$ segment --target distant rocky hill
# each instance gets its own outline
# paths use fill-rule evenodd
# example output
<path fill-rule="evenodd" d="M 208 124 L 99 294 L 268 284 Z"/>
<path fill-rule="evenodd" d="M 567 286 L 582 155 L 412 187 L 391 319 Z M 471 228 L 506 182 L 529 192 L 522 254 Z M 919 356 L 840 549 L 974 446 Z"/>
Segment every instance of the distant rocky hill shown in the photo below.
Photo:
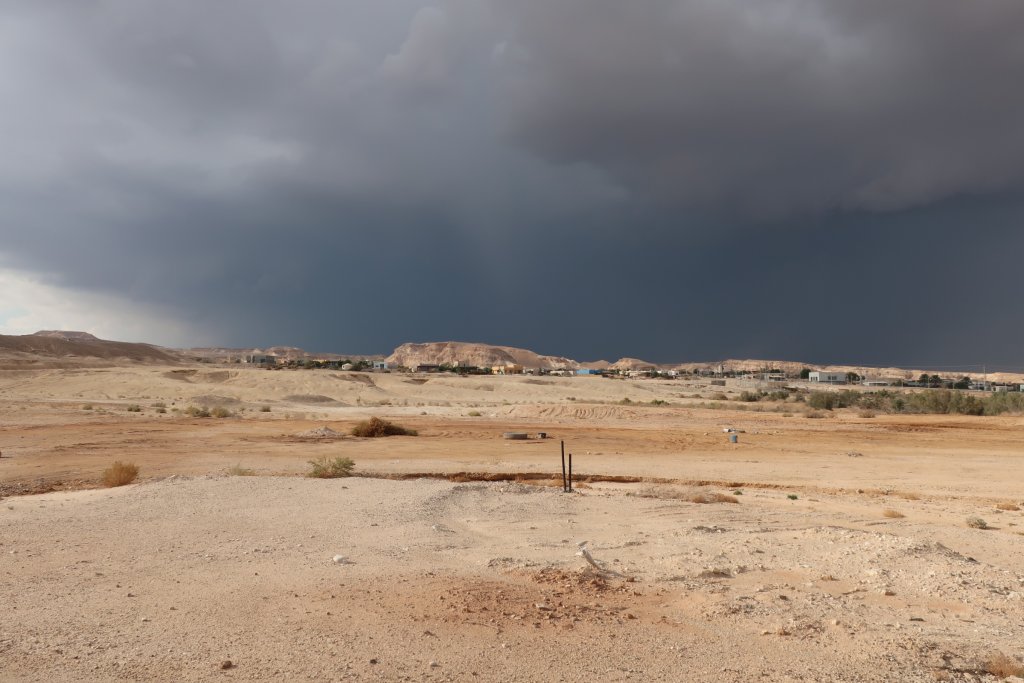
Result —
<path fill-rule="evenodd" d="M 393 365 L 412 367 L 425 364 L 460 364 L 481 367 L 503 366 L 511 364 L 520 365 L 526 368 L 555 368 L 574 369 L 580 366 L 577 361 L 563 357 L 542 355 L 526 349 L 477 343 L 457 342 L 406 343 L 396 348 L 386 361 Z"/>
<path fill-rule="evenodd" d="M 68 341 L 102 341 L 90 333 L 79 331 L 49 330 L 42 330 L 27 336 L 51 337 L 61 339 Z"/>
<path fill-rule="evenodd" d="M 307 359 L 330 360 L 374 360 L 383 358 L 383 355 L 369 355 L 309 352 L 299 347 L 283 346 L 274 346 L 265 348 L 201 347 L 175 349 L 185 360 L 195 360 L 199 359 L 209 362 L 230 363 L 250 355 L 266 355 L 275 356 L 284 360 L 302 360 Z"/>
<path fill-rule="evenodd" d="M 81 331 L 43 330 L 31 335 L 0 335 L 0 359 L 5 367 L 23 367 L 26 363 L 50 367 L 71 367 L 85 365 L 107 365 L 124 361 L 147 363 L 213 362 L 224 363 L 234 362 L 249 354 L 270 354 L 289 360 L 314 358 L 325 360 L 378 360 L 384 356 L 308 352 L 298 347 L 276 346 L 263 349 L 214 347 L 179 349 L 168 349 L 149 344 L 109 341 Z M 794 376 L 803 368 L 856 373 L 866 377 L 915 379 L 926 370 L 888 367 L 886 368 L 846 365 L 820 365 L 789 361 L 746 359 L 732 359 L 708 362 L 658 364 L 634 358 L 623 358 L 613 363 L 606 361 L 580 362 L 566 357 L 545 355 L 527 349 L 478 343 L 448 341 L 440 342 L 402 344 L 385 359 L 393 366 L 413 367 L 426 364 L 461 364 L 482 367 L 520 365 L 525 368 L 566 369 L 591 368 L 595 369 L 638 370 L 652 367 L 664 370 L 692 371 L 696 369 L 738 371 L 780 370 Z M 958 377 L 965 374 L 977 379 L 984 377 L 993 382 L 1024 382 L 1024 374 L 995 372 L 986 373 L 948 371 L 940 374 L 947 377 Z"/>
<path fill-rule="evenodd" d="M 640 370 L 654 368 L 661 368 L 658 364 L 645 361 L 633 358 L 623 358 L 609 365 L 609 369 L 616 370 Z M 661 369 L 669 369 L 669 366 L 667 366 Z"/>
<path fill-rule="evenodd" d="M 168 350 L 148 344 L 101 340 L 88 333 L 60 331 L 43 331 L 37 334 L 25 335 L 0 335 L 0 355 L 9 360 L 54 359 L 66 360 L 83 359 L 97 359 L 107 361 L 124 361 L 163 363 L 177 363 L 180 359 Z"/>

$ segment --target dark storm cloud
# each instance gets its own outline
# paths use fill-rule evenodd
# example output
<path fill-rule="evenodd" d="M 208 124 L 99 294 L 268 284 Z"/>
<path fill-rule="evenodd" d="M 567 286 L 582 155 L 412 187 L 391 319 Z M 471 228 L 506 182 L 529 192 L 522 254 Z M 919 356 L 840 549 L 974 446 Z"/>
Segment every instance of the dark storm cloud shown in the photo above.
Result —
<path fill-rule="evenodd" d="M 948 278 L 968 252 L 973 264 L 1003 259 L 1017 246 L 1024 167 L 1023 6 L 1007 1 L 656 0 L 639 4 L 604 0 L 516 1 L 196 1 L 83 0 L 74 2 L 0 3 L 0 121 L 5 153 L 0 160 L 0 266 L 41 274 L 68 289 L 109 292 L 174 312 L 195 335 L 235 344 L 295 343 L 322 350 L 382 351 L 402 341 L 459 338 L 517 344 L 579 357 L 632 354 L 667 360 L 745 354 L 884 361 L 928 341 L 930 358 L 960 357 L 979 342 L 943 321 L 981 322 L 1022 293 L 1003 269 L 985 271 L 999 286 Z M 823 329 L 806 325 L 807 310 L 842 309 L 842 319 Z M 986 353 L 1011 357 L 1010 344 L 988 340 Z M 1024 333 L 1016 317 L 998 324 L 1003 336 Z"/>
<path fill-rule="evenodd" d="M 681 203 L 736 204 L 759 212 L 841 208 L 891 209 L 922 205 L 958 195 L 1020 189 L 1024 174 L 1024 90 L 1017 85 L 1024 70 L 1024 56 L 1019 38 L 1024 30 L 1024 5 L 1012 0 L 988 0 L 976 3 L 931 0 L 842 2 L 826 0 L 716 1 L 658 0 L 640 5 L 612 0 L 503 3 L 502 15 L 516 27 L 507 62 L 516 77 L 508 92 L 509 128 L 514 137 L 551 161 L 594 163 L 635 188 Z"/>

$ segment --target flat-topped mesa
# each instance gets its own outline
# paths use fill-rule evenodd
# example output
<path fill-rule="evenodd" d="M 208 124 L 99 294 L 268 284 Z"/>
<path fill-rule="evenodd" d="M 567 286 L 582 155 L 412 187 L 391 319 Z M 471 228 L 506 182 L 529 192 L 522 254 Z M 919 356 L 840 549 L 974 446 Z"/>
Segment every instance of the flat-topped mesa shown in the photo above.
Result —
<path fill-rule="evenodd" d="M 27 336 L 48 337 L 62 339 L 66 341 L 102 341 L 97 337 L 90 333 L 82 331 L 50 330 L 42 330 Z"/>
<path fill-rule="evenodd" d="M 10 360 L 25 361 L 39 360 L 52 363 L 56 358 L 68 362 L 75 362 L 82 359 L 96 359 L 106 362 L 130 361 L 131 362 L 177 364 L 181 359 L 171 351 L 149 344 L 103 340 L 83 332 L 43 331 L 33 335 L 0 335 L 0 355 Z"/>
<path fill-rule="evenodd" d="M 413 367 L 424 365 L 456 365 L 477 367 L 520 366 L 524 368 L 549 369 L 575 369 L 579 367 L 578 361 L 562 357 L 542 355 L 526 349 L 477 343 L 447 341 L 446 342 L 412 343 L 401 344 L 387 359 L 388 363 L 394 366 Z"/>

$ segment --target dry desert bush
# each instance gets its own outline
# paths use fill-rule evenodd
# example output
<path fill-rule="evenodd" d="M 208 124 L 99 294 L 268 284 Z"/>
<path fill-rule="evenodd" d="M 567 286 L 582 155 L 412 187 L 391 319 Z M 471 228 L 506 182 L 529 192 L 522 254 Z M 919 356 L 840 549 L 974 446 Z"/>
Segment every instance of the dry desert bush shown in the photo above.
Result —
<path fill-rule="evenodd" d="M 333 478 L 350 477 L 354 468 L 354 463 L 350 458 L 342 457 L 331 459 L 325 456 L 318 459 L 308 461 L 311 467 L 311 469 L 307 476 L 313 478 Z"/>
<path fill-rule="evenodd" d="M 401 435 L 410 436 L 417 436 L 417 431 L 405 428 L 377 417 L 373 417 L 368 420 L 362 421 L 353 427 L 351 432 L 353 436 L 373 438 Z"/>
<path fill-rule="evenodd" d="M 905 518 L 905 515 L 895 509 L 887 508 L 882 511 L 882 516 L 889 518 Z"/>
<path fill-rule="evenodd" d="M 1013 677 L 1024 677 L 1024 665 L 1015 659 L 1001 652 L 998 652 L 985 663 L 985 671 L 1001 679 Z"/>
<path fill-rule="evenodd" d="M 139 467 L 132 463 L 123 463 L 120 461 L 115 461 L 110 467 L 103 471 L 102 476 L 102 480 L 105 486 L 110 487 L 116 487 L 125 485 L 134 481 L 138 475 Z"/>
<path fill-rule="evenodd" d="M 255 471 L 252 469 L 243 467 L 239 464 L 234 465 L 226 470 L 226 474 L 230 476 L 255 476 Z"/>
<path fill-rule="evenodd" d="M 670 486 L 646 486 L 637 492 L 636 496 L 648 498 L 679 500 L 702 504 L 719 503 L 738 503 L 736 496 L 714 492 L 695 491 L 675 488 Z"/>
<path fill-rule="evenodd" d="M 1006 502 L 996 504 L 996 509 L 1004 511 L 1019 511 L 1020 507 L 1014 503 Z"/>
<path fill-rule="evenodd" d="M 980 529 L 989 529 L 987 522 L 983 519 L 979 517 L 975 516 L 971 516 L 966 519 L 966 525 L 971 528 Z"/>
<path fill-rule="evenodd" d="M 215 418 L 226 418 L 232 416 L 232 413 L 227 409 L 222 406 L 216 406 L 210 411 L 210 415 Z"/>
<path fill-rule="evenodd" d="M 732 495 L 714 492 L 710 493 L 700 493 L 693 495 L 688 498 L 690 502 L 703 504 L 716 503 L 739 503 L 738 498 Z"/>

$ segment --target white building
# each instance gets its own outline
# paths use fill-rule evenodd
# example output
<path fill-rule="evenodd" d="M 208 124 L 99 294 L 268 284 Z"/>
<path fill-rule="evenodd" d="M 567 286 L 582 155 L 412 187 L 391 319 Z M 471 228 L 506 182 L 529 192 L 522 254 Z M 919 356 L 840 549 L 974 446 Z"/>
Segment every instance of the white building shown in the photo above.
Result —
<path fill-rule="evenodd" d="M 374 370 L 388 370 L 388 364 L 384 361 L 374 361 L 372 366 Z"/>
<path fill-rule="evenodd" d="M 808 380 L 815 383 L 840 384 L 847 384 L 847 376 L 845 372 L 819 371 L 813 371 L 809 373 Z"/>

